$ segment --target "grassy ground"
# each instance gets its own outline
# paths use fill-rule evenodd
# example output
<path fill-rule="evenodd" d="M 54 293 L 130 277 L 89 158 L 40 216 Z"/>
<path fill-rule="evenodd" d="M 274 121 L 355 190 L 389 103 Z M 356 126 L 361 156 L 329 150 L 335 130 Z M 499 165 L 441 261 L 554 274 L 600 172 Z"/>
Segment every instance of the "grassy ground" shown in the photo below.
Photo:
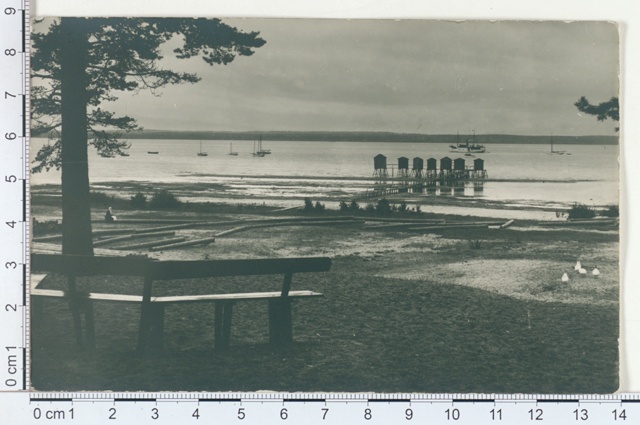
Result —
<path fill-rule="evenodd" d="M 230 352 L 213 353 L 213 305 L 173 306 L 166 309 L 166 344 L 164 352 L 139 357 L 135 352 L 139 314 L 138 307 L 104 303 L 96 305 L 98 348 L 92 352 L 75 351 L 71 319 L 66 303 L 53 300 L 44 303 L 44 319 L 32 326 L 32 384 L 38 390 L 269 390 L 302 391 L 610 393 L 618 388 L 618 232 L 580 229 L 536 230 L 526 226 L 500 230 L 475 229 L 453 230 L 435 235 L 372 231 L 356 227 L 297 227 L 263 228 L 222 238 L 209 246 L 157 254 L 162 258 L 245 258 L 328 255 L 334 258 L 331 272 L 294 276 L 294 288 L 323 292 L 322 299 L 300 301 L 294 305 L 294 346 L 288 349 L 273 350 L 268 344 L 266 303 L 239 303 L 235 309 Z M 156 295 L 232 291 L 240 284 L 248 290 L 279 287 L 280 278 L 168 282 L 155 286 Z M 140 293 L 141 281 L 96 276 L 81 283 L 93 290 Z M 600 278 L 578 276 L 571 268 L 577 259 L 602 271 Z M 41 287 L 64 287 L 64 279 L 52 275 Z M 571 272 L 569 284 L 559 283 L 563 272 Z"/>

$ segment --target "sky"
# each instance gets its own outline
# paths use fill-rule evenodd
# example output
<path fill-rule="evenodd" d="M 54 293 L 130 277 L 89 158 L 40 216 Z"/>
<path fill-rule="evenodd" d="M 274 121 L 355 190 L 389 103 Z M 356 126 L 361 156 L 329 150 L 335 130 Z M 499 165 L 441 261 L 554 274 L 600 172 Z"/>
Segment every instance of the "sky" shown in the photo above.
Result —
<path fill-rule="evenodd" d="M 200 59 L 178 60 L 172 56 L 169 42 L 162 66 L 172 69 L 195 72 L 203 79 L 199 83 L 165 87 L 158 98 L 147 92 L 119 94 L 119 101 L 107 106 L 112 110 L 134 116 L 145 129 L 233 131 L 305 130 L 324 131 L 382 131 L 435 134 L 453 133 L 548 135 L 615 135 L 615 123 L 597 121 L 595 117 L 579 113 L 573 104 L 582 96 L 597 104 L 618 95 L 618 30 L 614 24 L 603 22 L 472 21 L 289 19 L 223 19 L 225 23 L 246 31 L 259 31 L 266 44 L 249 57 L 239 57 L 228 65 L 210 66 Z"/>

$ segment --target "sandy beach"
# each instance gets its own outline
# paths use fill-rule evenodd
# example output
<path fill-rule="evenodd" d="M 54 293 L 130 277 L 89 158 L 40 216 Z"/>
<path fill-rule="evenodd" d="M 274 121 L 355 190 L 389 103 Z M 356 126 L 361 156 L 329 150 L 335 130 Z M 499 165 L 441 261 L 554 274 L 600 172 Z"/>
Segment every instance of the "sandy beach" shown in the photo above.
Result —
<path fill-rule="evenodd" d="M 148 230 L 178 225 L 174 235 L 194 240 L 220 235 L 213 243 L 173 250 L 115 249 L 120 243 L 102 243 L 95 248 L 96 255 L 143 255 L 163 260 L 189 260 L 329 256 L 333 263 L 331 272 L 304 277 L 299 288 L 324 292 L 322 301 L 296 303 L 294 331 L 296 343 L 275 369 L 291 377 L 283 380 L 266 371 L 274 355 L 267 343 L 261 308 L 254 310 L 241 302 L 237 307 L 231 351 L 211 363 L 211 309 L 168 308 L 165 348 L 160 361 L 173 372 L 170 377 L 151 371 L 130 375 L 148 360 L 124 360 L 135 348 L 137 308 L 121 311 L 109 304 L 100 304 L 97 309 L 98 360 L 85 367 L 82 352 L 70 354 L 65 346 L 74 345 L 65 329 L 72 325 L 65 302 L 48 302 L 45 311 L 52 319 L 34 329 L 34 387 L 39 389 L 216 390 L 258 389 L 380 391 L 488 391 L 608 392 L 618 388 L 617 317 L 619 313 L 619 239 L 617 223 L 602 221 L 602 225 L 563 225 L 553 212 L 553 226 L 548 225 L 547 213 L 524 209 L 538 220 L 517 219 L 505 229 L 487 223 L 503 223 L 515 209 L 479 204 L 468 210 L 444 202 L 438 206 L 449 214 L 396 212 L 383 216 L 362 211 L 346 214 L 328 206 L 323 212 L 305 212 L 300 208 L 282 210 L 283 204 L 189 203 L 173 210 L 134 209 L 124 197 L 101 196 L 93 205 L 93 232 Z M 34 191 L 32 216 L 39 221 L 60 219 L 57 197 Z M 135 293 L 138 282 L 95 277 L 80 283 L 88 290 Z M 214 283 L 193 281 L 159 290 L 199 293 Z M 33 242 L 33 252 L 59 252 L 59 241 Z M 442 230 L 412 230 L 392 226 L 404 222 L 415 226 L 421 222 L 442 225 Z M 186 354 L 205 380 L 193 380 L 191 367 L 180 367 Z M 65 281 L 54 276 L 40 284 L 46 288 L 65 288 Z M 503 378 L 497 379 L 482 371 L 490 364 L 499 365 Z M 119 219 L 114 223 L 104 223 L 105 207 L 112 206 Z M 371 381 L 366 358 L 375 365 L 377 381 Z M 579 259 L 589 273 L 581 276 L 573 267 Z M 467 366 L 453 374 L 444 372 L 458 368 L 463 357 Z M 476 341 L 477 326 L 483 326 L 482 341 Z M 494 214 L 473 216 L 475 208 Z M 567 273 L 570 281 L 561 283 L 562 274 Z M 424 354 L 431 359 L 426 363 L 418 361 Z M 232 378 L 221 370 L 236 370 Z M 303 362 L 306 372 L 295 371 Z M 96 242 L 114 236 L 97 236 Z M 597 266 L 600 276 L 590 274 Z M 465 215 L 451 214 L 460 208 Z M 225 231 L 247 227 L 229 234 Z M 445 321 L 433 317 L 439 313 Z"/>

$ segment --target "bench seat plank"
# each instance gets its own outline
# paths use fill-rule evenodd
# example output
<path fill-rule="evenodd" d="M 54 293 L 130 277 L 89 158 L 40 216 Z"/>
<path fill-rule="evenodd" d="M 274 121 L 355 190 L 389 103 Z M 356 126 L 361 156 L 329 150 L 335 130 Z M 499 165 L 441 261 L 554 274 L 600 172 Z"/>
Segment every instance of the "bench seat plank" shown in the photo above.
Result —
<path fill-rule="evenodd" d="M 30 275 L 30 279 L 31 287 L 30 285 L 31 291 L 38 288 L 37 287 L 47 275 L 48 274 L 32 273 Z"/>
<path fill-rule="evenodd" d="M 130 302 L 142 303 L 142 296 L 102 293 L 89 293 L 88 295 L 81 298 L 94 301 Z M 66 298 L 68 297 L 65 291 L 60 290 L 42 289 L 35 289 L 31 291 L 31 296 L 36 296 L 58 298 Z"/>
<path fill-rule="evenodd" d="M 151 303 L 185 303 L 215 301 L 235 301 L 266 300 L 281 297 L 281 292 L 257 292 L 255 293 L 213 294 L 209 295 L 177 296 L 171 296 L 151 297 Z M 135 295 L 114 294 L 106 293 L 89 293 L 84 299 L 96 301 L 127 302 L 141 303 L 143 297 Z M 60 290 L 40 289 L 31 290 L 31 295 L 37 296 L 57 298 L 66 298 L 67 296 L 64 291 Z M 288 297 L 295 298 L 303 298 L 324 296 L 323 294 L 311 291 L 291 291 Z"/>
<path fill-rule="evenodd" d="M 58 297 L 62 298 L 66 297 L 66 296 L 65 292 L 61 290 L 39 289 L 31 289 L 30 294 L 30 295 L 34 296 L 53 297 Z"/>
<path fill-rule="evenodd" d="M 173 296 L 151 297 L 151 303 L 183 303 L 196 302 L 219 301 L 238 301 L 261 300 L 265 300 L 277 298 L 281 298 L 281 292 L 265 292 L 243 293 L 217 294 L 198 295 L 188 296 Z M 323 296 L 323 294 L 311 291 L 292 291 L 288 293 L 290 298 L 297 298 L 318 297 Z"/>

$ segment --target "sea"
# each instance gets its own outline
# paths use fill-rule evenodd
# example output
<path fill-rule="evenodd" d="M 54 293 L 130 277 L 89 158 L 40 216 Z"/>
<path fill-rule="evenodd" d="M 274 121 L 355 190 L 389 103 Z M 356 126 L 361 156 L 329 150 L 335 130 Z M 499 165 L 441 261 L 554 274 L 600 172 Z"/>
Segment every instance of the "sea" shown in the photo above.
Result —
<path fill-rule="evenodd" d="M 130 140 L 131 146 L 126 157 L 104 158 L 89 148 L 89 168 L 92 187 L 106 189 L 117 183 L 136 182 L 150 186 L 174 185 L 180 188 L 179 196 L 188 200 L 193 195 L 188 189 L 191 185 L 199 188 L 199 200 L 242 202 L 249 201 L 287 206 L 299 204 L 303 197 L 318 199 L 348 199 L 359 196 L 373 187 L 373 157 L 381 153 L 386 156 L 389 170 L 397 167 L 397 157 L 408 157 L 411 165 L 413 157 L 440 159 L 444 157 L 465 159 L 467 166 L 472 166 L 474 158 L 482 158 L 489 177 L 481 183 L 467 182 L 464 187 L 450 190 L 446 187 L 411 195 L 411 202 L 425 204 L 445 197 L 496 202 L 506 206 L 538 208 L 567 208 L 576 203 L 599 207 L 619 204 L 619 147 L 615 145 L 554 145 L 554 151 L 563 153 L 552 153 L 549 144 L 486 144 L 486 152 L 472 156 L 449 152 L 448 143 L 423 143 L 264 141 L 262 147 L 273 152 L 263 157 L 253 157 L 256 141 L 143 140 Z M 35 190 L 42 185 L 60 185 L 60 171 L 51 171 L 31 175 L 31 183 Z M 35 138 L 31 142 L 31 159 L 47 140 Z M 238 153 L 237 157 L 228 155 L 231 149 Z M 198 156 L 200 149 L 209 155 Z"/>

